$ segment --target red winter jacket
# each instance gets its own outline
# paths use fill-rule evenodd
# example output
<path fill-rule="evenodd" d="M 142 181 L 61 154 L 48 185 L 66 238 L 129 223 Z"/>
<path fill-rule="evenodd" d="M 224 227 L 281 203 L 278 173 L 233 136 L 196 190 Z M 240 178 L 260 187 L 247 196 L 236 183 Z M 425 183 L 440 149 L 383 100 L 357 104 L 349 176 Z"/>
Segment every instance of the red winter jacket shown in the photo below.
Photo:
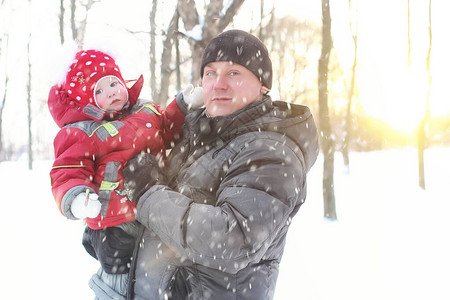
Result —
<path fill-rule="evenodd" d="M 185 115 L 180 109 L 177 103 L 178 99 L 171 102 L 164 112 L 154 103 L 136 104 L 143 83 L 142 76 L 135 85 L 129 89 L 130 108 L 113 115 L 107 114 L 90 104 L 84 107 L 73 105 L 64 90 L 60 86 L 55 86 L 50 90 L 48 102 L 50 111 L 55 121 L 61 129 L 55 138 L 54 143 L 55 162 L 50 173 L 53 195 L 62 214 L 70 219 L 76 219 L 71 212 L 71 204 L 73 200 L 79 193 L 83 193 L 88 189 L 98 194 L 102 205 L 101 212 L 97 218 L 86 218 L 86 224 L 93 229 L 99 229 L 117 225 L 134 220 L 136 203 L 123 192 L 123 178 L 122 171 L 128 161 L 142 151 L 148 151 L 154 155 L 160 154 L 165 158 L 165 145 L 169 145 L 176 135 L 180 134 Z"/>

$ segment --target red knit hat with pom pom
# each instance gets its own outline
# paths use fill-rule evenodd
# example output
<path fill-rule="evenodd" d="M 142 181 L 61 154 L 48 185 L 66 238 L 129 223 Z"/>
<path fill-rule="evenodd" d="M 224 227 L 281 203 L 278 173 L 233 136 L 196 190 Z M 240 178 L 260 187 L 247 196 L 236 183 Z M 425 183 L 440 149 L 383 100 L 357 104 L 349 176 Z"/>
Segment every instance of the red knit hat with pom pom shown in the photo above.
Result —
<path fill-rule="evenodd" d="M 102 78 L 108 76 L 115 76 L 126 88 L 126 85 L 119 68 L 111 56 L 103 52 L 95 50 L 82 50 L 77 53 L 74 61 L 70 66 L 68 70 L 64 87 L 67 92 L 69 97 L 79 104 L 80 107 L 84 107 L 88 104 L 92 104 L 98 107 L 95 98 L 95 87 L 97 82 Z"/>

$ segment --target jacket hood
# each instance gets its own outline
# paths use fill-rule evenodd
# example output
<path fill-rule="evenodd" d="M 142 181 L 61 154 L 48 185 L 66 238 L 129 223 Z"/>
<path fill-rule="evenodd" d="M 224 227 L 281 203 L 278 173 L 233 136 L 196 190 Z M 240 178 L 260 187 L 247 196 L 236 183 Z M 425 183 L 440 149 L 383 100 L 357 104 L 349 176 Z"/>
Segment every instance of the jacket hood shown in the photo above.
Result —
<path fill-rule="evenodd" d="M 306 168 L 308 172 L 316 160 L 319 152 L 319 144 L 317 128 L 311 112 L 309 108 L 303 105 L 291 104 L 281 101 L 273 101 L 274 109 L 270 117 L 274 119 L 264 123 L 268 130 L 284 134 L 295 142 L 301 150 L 305 158 Z"/>
<path fill-rule="evenodd" d="M 68 124 L 85 120 L 91 120 L 100 121 L 104 119 L 112 119 L 117 117 L 122 114 L 125 109 L 119 112 L 112 114 L 104 111 L 92 104 L 81 104 L 71 99 L 62 85 L 54 85 L 50 90 L 48 98 L 48 107 L 52 116 L 56 123 L 60 128 Z M 143 85 L 143 78 L 142 74 L 132 87 L 127 88 L 129 95 L 129 103 L 128 108 L 132 107 L 136 104 Z"/>
<path fill-rule="evenodd" d="M 297 144 L 305 159 L 306 171 L 310 169 L 316 160 L 319 152 L 319 146 L 317 128 L 310 110 L 307 106 L 292 104 L 281 101 L 272 101 L 270 96 L 265 96 L 263 100 L 252 103 L 245 107 L 227 116 L 221 116 L 209 118 L 205 117 L 204 109 L 190 114 L 186 118 L 186 123 L 188 127 L 194 128 L 193 132 L 199 132 L 199 137 L 196 143 L 200 142 L 207 143 L 213 140 L 218 136 L 225 143 L 237 136 L 247 132 L 258 131 L 267 131 L 276 132 L 288 137 Z"/>

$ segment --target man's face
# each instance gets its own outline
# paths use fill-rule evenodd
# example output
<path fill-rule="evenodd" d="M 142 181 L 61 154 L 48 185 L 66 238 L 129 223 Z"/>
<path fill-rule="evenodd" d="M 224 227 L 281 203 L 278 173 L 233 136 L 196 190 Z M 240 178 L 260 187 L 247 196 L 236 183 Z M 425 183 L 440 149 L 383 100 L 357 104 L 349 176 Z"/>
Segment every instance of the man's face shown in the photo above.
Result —
<path fill-rule="evenodd" d="M 202 81 L 204 104 L 209 115 L 213 117 L 218 116 L 226 116 L 238 110 L 251 103 L 262 99 L 263 92 L 262 84 L 254 74 L 241 65 L 223 61 L 209 63 L 205 66 Z"/>

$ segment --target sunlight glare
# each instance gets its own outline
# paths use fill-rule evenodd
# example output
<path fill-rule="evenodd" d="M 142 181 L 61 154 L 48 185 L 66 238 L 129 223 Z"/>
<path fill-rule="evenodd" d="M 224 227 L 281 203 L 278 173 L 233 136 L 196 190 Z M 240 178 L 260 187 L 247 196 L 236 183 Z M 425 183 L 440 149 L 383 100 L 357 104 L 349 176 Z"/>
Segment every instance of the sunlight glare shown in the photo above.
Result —
<path fill-rule="evenodd" d="M 426 100 L 428 87 L 427 84 L 427 77 L 425 72 L 420 72 L 409 71 L 406 67 L 404 70 L 397 72 L 401 75 L 397 79 L 397 85 L 393 82 L 391 85 L 392 90 L 388 98 L 388 103 L 390 103 L 390 109 L 386 111 L 386 115 L 384 119 L 395 128 L 407 133 L 413 132 L 417 127 L 425 115 Z"/>
<path fill-rule="evenodd" d="M 407 24 L 406 14 L 398 14 L 399 11 L 405 11 L 406 7 L 404 3 L 390 2 L 396 7 L 387 13 L 393 14 L 381 24 L 374 22 L 364 22 L 376 14 L 374 10 L 385 11 L 385 5 L 362 5 L 359 10 L 360 15 L 358 47 L 359 54 L 358 79 L 359 100 L 366 113 L 371 116 L 385 121 L 395 128 L 406 133 L 412 133 L 417 127 L 426 114 L 426 105 L 429 80 L 426 65 L 429 43 L 427 3 L 417 2 L 411 8 L 411 67 L 407 62 L 408 45 L 407 34 L 407 26 L 399 26 L 399 24 Z M 438 3 L 433 10 L 433 45 L 431 55 L 431 67 L 432 79 L 429 100 L 430 117 L 450 115 L 450 103 L 447 96 L 446 85 L 450 64 L 446 58 L 450 49 L 446 36 L 446 9 L 450 4 Z"/>

